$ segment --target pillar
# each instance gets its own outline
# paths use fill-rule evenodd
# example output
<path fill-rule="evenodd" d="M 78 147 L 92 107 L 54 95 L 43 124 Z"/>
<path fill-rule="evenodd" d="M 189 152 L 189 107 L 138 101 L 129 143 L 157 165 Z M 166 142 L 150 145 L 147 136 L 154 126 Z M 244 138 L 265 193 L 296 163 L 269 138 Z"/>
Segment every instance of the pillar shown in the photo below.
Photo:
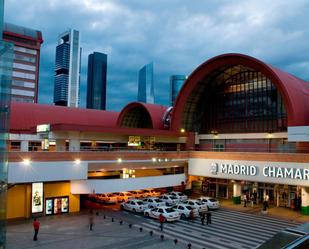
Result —
<path fill-rule="evenodd" d="M 239 182 L 234 182 L 233 185 L 233 203 L 236 204 L 240 204 L 241 202 L 241 186 Z"/>
<path fill-rule="evenodd" d="M 29 151 L 29 141 L 25 140 L 22 140 L 21 143 L 21 149 L 19 149 L 23 152 L 25 152 Z"/>
<path fill-rule="evenodd" d="M 309 187 L 302 187 L 301 190 L 301 210 L 302 214 L 307 215 L 309 215 Z"/>
<path fill-rule="evenodd" d="M 80 140 L 78 139 L 70 139 L 69 142 L 69 151 L 80 151 Z"/>
<path fill-rule="evenodd" d="M 56 151 L 66 151 L 66 141 L 62 139 L 56 139 Z"/>

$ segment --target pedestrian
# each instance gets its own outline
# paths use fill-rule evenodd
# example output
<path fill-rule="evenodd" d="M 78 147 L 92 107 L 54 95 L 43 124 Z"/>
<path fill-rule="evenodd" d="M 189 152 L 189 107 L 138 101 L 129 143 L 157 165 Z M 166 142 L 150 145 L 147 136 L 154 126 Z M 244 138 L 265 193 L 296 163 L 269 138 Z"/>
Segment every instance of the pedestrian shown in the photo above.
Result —
<path fill-rule="evenodd" d="M 254 195 L 252 193 L 251 198 L 251 207 L 254 207 Z"/>
<path fill-rule="evenodd" d="M 208 224 L 206 225 L 211 224 L 211 213 L 209 210 L 206 215 L 206 224 Z"/>
<path fill-rule="evenodd" d="M 93 229 L 94 222 L 94 218 L 92 214 L 89 216 L 89 230 L 92 231 Z"/>
<path fill-rule="evenodd" d="M 34 218 L 33 225 L 34 231 L 34 235 L 33 240 L 36 241 L 38 240 L 37 237 L 39 230 L 40 226 L 40 222 L 36 219 L 38 218 Z"/>
<path fill-rule="evenodd" d="M 163 223 L 165 222 L 165 218 L 162 213 L 161 215 L 160 213 L 159 219 L 160 223 L 160 227 L 161 233 L 163 230 Z"/>
<path fill-rule="evenodd" d="M 206 216 L 205 218 L 205 212 L 201 212 L 200 215 L 201 220 L 201 224 L 204 225 L 205 221 Z"/>
<path fill-rule="evenodd" d="M 248 206 L 247 205 L 247 195 L 245 194 L 243 195 L 244 207 Z"/>
<path fill-rule="evenodd" d="M 192 223 L 194 219 L 194 214 L 193 209 L 191 209 L 190 214 L 190 219 Z"/>

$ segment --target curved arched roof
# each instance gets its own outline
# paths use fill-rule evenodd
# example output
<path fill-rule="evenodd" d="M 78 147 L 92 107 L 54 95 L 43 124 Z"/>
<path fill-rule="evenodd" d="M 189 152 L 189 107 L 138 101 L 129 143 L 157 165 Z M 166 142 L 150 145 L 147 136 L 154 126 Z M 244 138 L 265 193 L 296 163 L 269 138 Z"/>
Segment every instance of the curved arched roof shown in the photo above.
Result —
<path fill-rule="evenodd" d="M 146 116 L 144 116 L 146 122 L 149 117 L 151 122 L 151 127 L 149 128 L 156 129 L 162 129 L 164 128 L 162 119 L 163 119 L 164 114 L 168 108 L 165 106 L 153 104 L 150 104 L 138 102 L 132 102 L 125 106 L 120 113 L 117 121 L 117 125 L 120 127 L 126 126 L 124 123 L 124 119 L 137 110 L 138 110 L 142 113 L 148 114 L 146 118 Z M 133 127 L 136 128 L 143 128 L 141 127 Z"/>
<path fill-rule="evenodd" d="M 117 118 L 119 113 L 115 112 L 87 109 L 73 108 L 61 106 L 48 105 L 29 103 L 25 103 L 11 102 L 10 128 L 10 132 L 16 132 L 20 133 L 27 132 L 31 132 L 37 125 L 42 124 L 49 124 L 53 125 L 58 124 L 86 126 L 116 127 Z"/>
<path fill-rule="evenodd" d="M 309 125 L 309 103 L 308 99 L 309 95 L 309 83 L 290 74 L 282 71 L 255 58 L 241 54 L 224 54 L 212 58 L 200 65 L 188 78 L 180 91 L 175 103 L 172 119 L 172 129 L 175 130 L 182 128 L 182 116 L 187 102 L 195 91 L 198 91 L 197 87 L 200 82 L 215 71 L 223 68 L 232 67 L 238 65 L 249 67 L 262 73 L 274 83 L 281 94 L 287 111 L 288 121 L 288 126 Z"/>

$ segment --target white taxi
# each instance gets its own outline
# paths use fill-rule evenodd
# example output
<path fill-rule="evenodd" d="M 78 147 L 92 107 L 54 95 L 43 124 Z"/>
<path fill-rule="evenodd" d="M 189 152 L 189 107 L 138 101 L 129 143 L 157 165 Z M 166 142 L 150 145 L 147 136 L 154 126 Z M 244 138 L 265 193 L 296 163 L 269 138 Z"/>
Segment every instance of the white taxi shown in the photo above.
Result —
<path fill-rule="evenodd" d="M 220 203 L 217 199 L 210 197 L 205 197 L 201 196 L 203 197 L 198 198 L 199 201 L 207 205 L 209 209 L 216 209 L 220 208 Z"/>
<path fill-rule="evenodd" d="M 135 213 L 139 212 L 143 212 L 144 210 L 148 208 L 148 205 L 143 203 L 143 201 L 137 199 L 134 199 L 130 200 L 126 201 L 128 202 L 124 202 L 120 204 L 120 208 L 123 210 L 126 210 L 131 211 Z"/>
<path fill-rule="evenodd" d="M 188 199 L 188 196 L 184 194 L 181 192 L 179 192 L 173 191 L 167 194 L 174 196 L 182 201 L 184 201 Z"/>
<path fill-rule="evenodd" d="M 164 202 L 165 202 L 167 206 L 171 206 L 179 203 L 181 201 L 176 197 L 171 195 L 165 194 L 161 196 L 160 199 Z"/>
<path fill-rule="evenodd" d="M 135 191 L 130 191 L 128 192 L 132 194 L 134 198 L 142 198 L 147 196 L 144 196 L 144 192 L 141 190 L 133 190 Z"/>
<path fill-rule="evenodd" d="M 133 199 L 134 198 L 132 194 L 128 192 L 121 192 L 119 193 L 114 193 L 117 197 L 118 202 L 122 202 L 127 201 L 130 199 Z"/>
<path fill-rule="evenodd" d="M 160 219 L 159 218 L 162 213 L 163 217 L 164 215 L 165 221 L 175 221 L 180 220 L 180 216 L 179 212 L 175 211 L 170 207 L 164 206 L 155 208 L 149 209 L 147 209 L 144 211 L 144 215 L 147 217 L 151 217 L 156 219 Z"/>
<path fill-rule="evenodd" d="M 172 209 L 180 213 L 182 219 L 187 218 L 189 218 L 191 214 L 191 210 L 193 213 L 193 217 L 198 217 L 199 215 L 199 213 L 197 209 L 185 204 L 180 204 L 173 206 Z"/>
<path fill-rule="evenodd" d="M 159 207 L 160 206 L 165 206 L 165 201 L 164 203 L 161 199 L 154 197 L 151 197 L 143 199 L 143 202 L 148 205 L 149 208 Z"/>
<path fill-rule="evenodd" d="M 199 213 L 200 212 L 204 212 L 208 211 L 208 206 L 205 204 L 204 204 L 198 200 L 190 199 L 181 203 L 191 206 L 193 208 L 197 209 Z"/>

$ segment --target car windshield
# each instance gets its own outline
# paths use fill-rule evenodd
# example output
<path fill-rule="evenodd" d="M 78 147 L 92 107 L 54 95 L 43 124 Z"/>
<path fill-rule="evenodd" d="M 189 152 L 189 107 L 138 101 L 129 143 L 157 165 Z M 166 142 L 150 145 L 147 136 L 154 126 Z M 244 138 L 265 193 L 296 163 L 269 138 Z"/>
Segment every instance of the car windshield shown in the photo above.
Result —
<path fill-rule="evenodd" d="M 217 200 L 215 199 L 209 199 L 210 202 L 217 202 Z"/>
<path fill-rule="evenodd" d="M 142 205 L 145 204 L 141 201 L 137 201 L 136 204 L 138 205 Z"/>
<path fill-rule="evenodd" d="M 174 196 L 170 196 L 171 199 L 176 199 L 178 198 Z"/>
<path fill-rule="evenodd" d="M 154 199 L 154 201 L 160 203 L 158 202 L 162 202 L 162 200 L 160 199 Z"/>
<path fill-rule="evenodd" d="M 187 206 L 185 207 L 189 210 L 190 210 L 194 209 L 190 206 Z"/>
<path fill-rule="evenodd" d="M 166 210 L 165 208 L 166 213 L 171 213 L 175 211 L 171 208 L 167 208 Z"/>
<path fill-rule="evenodd" d="M 182 193 L 178 193 L 179 196 L 184 196 L 184 194 Z"/>

